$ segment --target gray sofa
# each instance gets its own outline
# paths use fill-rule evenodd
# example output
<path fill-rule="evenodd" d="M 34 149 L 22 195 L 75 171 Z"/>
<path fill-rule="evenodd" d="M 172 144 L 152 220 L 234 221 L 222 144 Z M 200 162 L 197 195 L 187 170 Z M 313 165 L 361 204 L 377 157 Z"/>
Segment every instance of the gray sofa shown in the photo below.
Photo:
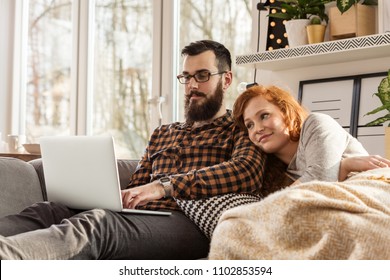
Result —
<path fill-rule="evenodd" d="M 5 157 L 0 157 L 0 217 L 11 214 L 18 213 L 26 207 L 32 205 L 33 203 L 46 200 L 46 192 L 43 169 L 42 160 L 39 159 L 27 162 L 17 159 Z M 132 174 L 137 166 L 137 160 L 131 160 L 117 159 L 121 188 L 126 187 Z"/>

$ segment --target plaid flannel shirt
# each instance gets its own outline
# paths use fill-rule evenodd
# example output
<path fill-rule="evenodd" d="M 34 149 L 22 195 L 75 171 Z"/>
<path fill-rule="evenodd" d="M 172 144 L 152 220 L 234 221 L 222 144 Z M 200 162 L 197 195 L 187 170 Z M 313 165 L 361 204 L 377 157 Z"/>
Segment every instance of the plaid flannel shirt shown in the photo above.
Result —
<path fill-rule="evenodd" d="M 225 115 L 202 127 L 193 128 L 191 123 L 175 123 L 161 126 L 154 131 L 145 152 L 132 177 L 128 187 L 140 186 L 166 176 L 170 176 L 173 189 L 173 196 L 184 199 L 197 199 L 227 193 L 260 193 L 261 189 L 266 157 L 251 142 L 245 132 L 233 124 L 232 112 L 228 109 Z M 181 210 L 172 198 L 164 198 L 139 207 L 146 209 L 162 209 Z"/>

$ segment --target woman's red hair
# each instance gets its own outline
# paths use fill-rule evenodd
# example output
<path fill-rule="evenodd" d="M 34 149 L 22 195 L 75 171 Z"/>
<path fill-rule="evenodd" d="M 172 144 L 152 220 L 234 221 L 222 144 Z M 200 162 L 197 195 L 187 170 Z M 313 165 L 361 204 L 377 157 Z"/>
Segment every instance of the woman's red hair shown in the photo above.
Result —
<path fill-rule="evenodd" d="M 241 94 L 239 96 L 236 100 L 233 107 L 233 114 L 236 124 L 244 129 L 246 129 L 244 122 L 243 115 L 249 101 L 255 97 L 261 96 L 281 110 L 286 125 L 289 129 L 289 133 L 291 141 L 298 141 L 303 123 L 308 114 L 307 110 L 301 106 L 289 92 L 276 86 L 269 86 L 267 87 L 259 85 L 260 86 L 252 86 Z"/>

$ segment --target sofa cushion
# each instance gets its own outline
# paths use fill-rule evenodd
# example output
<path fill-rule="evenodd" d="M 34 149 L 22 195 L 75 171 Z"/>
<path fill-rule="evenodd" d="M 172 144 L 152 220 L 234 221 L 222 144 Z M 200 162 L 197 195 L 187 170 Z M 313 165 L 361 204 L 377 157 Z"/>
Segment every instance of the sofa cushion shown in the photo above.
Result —
<path fill-rule="evenodd" d="M 0 217 L 10 214 L 17 213 L 34 203 L 43 200 L 43 196 L 39 180 L 37 174 L 34 169 L 30 164 L 19 159 L 0 157 L 0 193 L 1 191 L 0 200 Z"/>
<path fill-rule="evenodd" d="M 120 159 L 118 159 L 117 162 L 118 166 L 118 170 L 121 188 L 121 189 L 125 189 L 128 185 L 130 181 L 130 179 L 136 168 L 138 164 L 138 160 Z"/>

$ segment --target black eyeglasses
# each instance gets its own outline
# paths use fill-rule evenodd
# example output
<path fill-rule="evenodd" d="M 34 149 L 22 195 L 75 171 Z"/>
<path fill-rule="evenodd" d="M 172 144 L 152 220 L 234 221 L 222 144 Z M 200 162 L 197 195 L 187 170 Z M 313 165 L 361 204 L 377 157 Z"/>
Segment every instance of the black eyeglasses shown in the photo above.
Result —
<path fill-rule="evenodd" d="M 190 82 L 191 78 L 194 78 L 196 82 L 201 83 L 203 83 L 209 81 L 210 77 L 214 75 L 223 74 L 227 72 L 228 71 L 217 72 L 211 73 L 210 71 L 206 70 L 199 70 L 201 71 L 197 71 L 194 75 L 186 74 L 181 74 L 177 76 L 177 78 L 181 84 L 187 84 Z"/>

